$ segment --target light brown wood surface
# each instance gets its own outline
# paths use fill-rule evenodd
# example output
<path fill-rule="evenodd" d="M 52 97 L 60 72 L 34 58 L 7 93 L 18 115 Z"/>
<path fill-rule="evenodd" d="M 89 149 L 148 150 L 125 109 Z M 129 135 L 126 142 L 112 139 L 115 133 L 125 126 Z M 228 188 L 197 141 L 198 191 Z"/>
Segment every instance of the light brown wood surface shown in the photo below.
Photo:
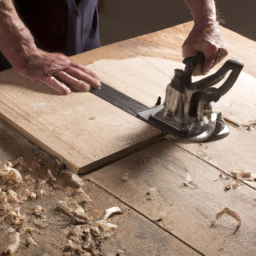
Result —
<path fill-rule="evenodd" d="M 93 164 L 92 168 L 95 168 L 102 164 L 100 160 L 113 155 L 129 147 L 134 146 L 160 134 L 161 132 L 145 123 L 95 96 L 89 93 L 73 93 L 67 96 L 62 96 L 54 94 L 51 90 L 40 84 L 31 81 L 16 74 L 13 70 L 1 72 L 0 112 L 1 118 L 12 125 L 29 139 L 33 141 L 51 154 L 59 158 L 73 170 L 77 172 L 79 168 Z"/>
<path fill-rule="evenodd" d="M 113 194 L 170 232 L 192 246 L 205 255 L 254 255 L 255 250 L 256 234 L 255 225 L 256 221 L 255 212 L 256 203 L 254 200 L 256 197 L 256 191 L 244 185 L 235 190 L 225 192 L 224 188 L 228 185 L 229 181 L 224 179 L 217 180 L 220 174 L 218 170 L 209 164 L 190 154 L 167 140 L 163 140 L 147 147 L 139 152 L 134 154 L 91 174 L 85 177 Z M 223 210 L 226 206 L 239 215 L 242 222 L 240 229 L 235 235 L 233 233 L 237 225 L 237 221 L 230 217 L 224 216 L 220 220 L 216 221 L 216 214 Z M 147 193 L 155 187 L 156 193 L 152 195 L 152 201 Z M 192 184 L 188 187 L 183 184 L 188 180 L 188 175 L 192 180 Z M 129 177 L 128 182 L 123 182 L 122 179 L 125 175 Z"/>
<path fill-rule="evenodd" d="M 102 244 L 102 248 L 106 255 L 113 255 L 117 254 L 119 250 L 124 251 L 126 255 L 134 256 L 138 255 L 142 256 L 155 255 L 201 255 L 190 247 L 161 228 L 141 214 L 91 182 L 85 182 L 83 188 L 93 201 L 86 204 L 87 214 L 94 219 L 101 218 L 104 214 L 106 209 L 116 206 L 122 208 L 123 214 L 114 216 L 109 219 L 110 222 L 116 224 L 118 228 L 117 232 L 111 234 L 110 238 Z M 66 218 L 62 215 L 56 214 L 55 208 L 58 201 L 69 198 L 73 193 L 71 188 L 67 186 L 56 190 L 50 190 L 50 196 L 42 197 L 33 201 L 27 200 L 24 204 L 20 205 L 21 213 L 26 215 L 30 220 L 29 226 L 34 228 L 36 234 L 34 233 L 38 246 L 26 246 L 26 234 L 21 235 L 21 242 L 16 256 L 35 255 L 52 255 L 57 256 L 62 254 L 68 239 L 69 228 L 72 229 L 73 225 L 70 226 L 66 225 Z M 5 164 L 9 160 L 13 160 L 22 157 L 29 166 L 31 166 L 31 161 L 38 161 L 40 157 L 42 163 L 49 168 L 57 179 L 59 181 L 56 171 L 57 167 L 55 161 L 50 158 L 48 154 L 42 151 L 22 136 L 14 129 L 0 119 L 0 156 L 1 164 Z M 40 205 L 46 209 L 47 218 L 51 224 L 39 232 L 30 217 L 36 205 Z M 0 223 L 0 252 L 5 251 L 8 245 L 8 239 L 6 239 L 6 231 L 9 225 L 4 222 Z M 33 175 L 37 174 L 41 178 L 40 173 L 33 169 Z M 67 224 L 71 219 L 67 218 Z M 49 237 L 54 237 L 54 239 L 49 239 Z"/>
<path fill-rule="evenodd" d="M 0 94 L 0 116 L 31 140 L 50 153 L 59 158 L 75 171 L 83 167 L 88 171 L 128 153 L 127 149 L 133 150 L 159 136 L 160 131 L 149 126 L 119 109 L 89 93 L 73 93 L 68 96 L 61 96 L 54 94 L 52 90 L 40 84 L 21 77 L 11 69 L 0 74 L 1 89 Z M 187 23 L 172 28 L 107 46 L 72 57 L 73 60 L 89 67 L 97 73 L 101 80 L 150 107 L 155 104 L 158 96 L 164 97 L 166 85 L 170 82 L 174 68 L 183 67 L 180 47 L 191 29 L 192 23 Z M 251 99 L 255 96 L 254 79 L 245 73 L 246 84 L 243 88 L 243 78 L 234 93 L 227 96 L 225 101 L 221 102 L 219 106 L 224 108 L 228 107 L 227 116 L 239 123 L 249 123 L 256 103 Z M 249 40 L 222 28 L 223 35 L 231 47 L 231 57 L 240 58 L 246 65 L 245 71 L 254 75 L 253 62 L 253 53 L 255 45 Z M 238 41 L 243 45 L 244 54 L 241 54 Z M 243 98 L 237 103 L 237 94 Z M 240 107 L 240 102 L 244 102 L 243 110 Z M 243 100 L 250 94 L 250 100 Z M 243 116 L 243 112 L 249 113 Z M 250 49 L 251 55 L 247 54 Z"/>

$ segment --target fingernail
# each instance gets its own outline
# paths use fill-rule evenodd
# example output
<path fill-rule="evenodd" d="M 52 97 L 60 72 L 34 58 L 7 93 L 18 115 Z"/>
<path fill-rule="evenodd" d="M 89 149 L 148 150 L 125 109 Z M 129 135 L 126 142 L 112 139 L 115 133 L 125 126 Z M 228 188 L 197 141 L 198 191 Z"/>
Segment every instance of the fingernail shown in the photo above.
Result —
<path fill-rule="evenodd" d="M 101 87 L 101 83 L 100 80 L 96 79 L 97 84 L 99 87 L 100 88 Z"/>

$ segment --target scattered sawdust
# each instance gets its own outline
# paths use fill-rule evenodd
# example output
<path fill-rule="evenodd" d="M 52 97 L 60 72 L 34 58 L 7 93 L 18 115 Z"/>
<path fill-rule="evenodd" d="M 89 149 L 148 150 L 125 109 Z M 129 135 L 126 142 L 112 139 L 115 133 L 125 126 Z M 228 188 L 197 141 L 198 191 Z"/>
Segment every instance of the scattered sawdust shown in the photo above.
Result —
<path fill-rule="evenodd" d="M 193 179 L 191 174 L 190 173 L 187 169 L 185 169 L 187 173 L 186 178 L 184 183 L 183 181 L 183 186 L 189 188 L 193 189 L 197 188 L 197 185 L 193 183 Z"/>
<path fill-rule="evenodd" d="M 243 170 L 239 170 L 241 171 L 231 171 L 232 177 L 225 175 L 221 173 L 217 179 L 215 181 L 221 180 L 222 179 L 229 180 L 229 181 L 228 185 L 226 185 L 224 190 L 227 191 L 233 189 L 235 189 L 242 185 L 245 181 L 248 182 L 255 182 L 256 180 L 256 174 L 251 174 L 253 173 Z"/>
<path fill-rule="evenodd" d="M 213 181 L 223 180 L 221 179 L 229 180 L 232 178 L 228 176 L 221 173 L 220 173 L 217 179 Z"/>
<path fill-rule="evenodd" d="M 235 234 L 237 232 L 241 225 L 241 219 L 237 213 L 233 211 L 228 208 L 224 208 L 224 210 L 220 212 L 216 215 L 216 219 L 218 220 L 225 214 L 226 214 L 232 217 L 237 220 L 238 224 L 234 232 L 232 233 Z"/>
<path fill-rule="evenodd" d="M 124 181 L 124 183 L 128 181 L 129 181 L 129 173 L 125 173 L 125 174 L 121 179 L 123 183 Z"/>
<path fill-rule="evenodd" d="M 152 200 L 157 197 L 157 188 L 150 188 L 148 192 L 146 193 L 147 197 L 146 199 L 148 200 Z"/>
<path fill-rule="evenodd" d="M 8 161 L 0 170 L 0 229 L 6 230 L 8 236 L 10 241 L 6 239 L 0 243 L 1 251 L 4 255 L 24 255 L 28 253 L 23 250 L 33 250 L 33 247 L 40 249 L 40 243 L 50 238 L 45 232 L 60 232 L 67 240 L 66 246 L 61 247 L 57 246 L 56 250 L 63 250 L 63 255 L 78 255 L 95 256 L 105 255 L 102 249 L 103 242 L 107 240 L 113 233 L 117 231 L 117 226 L 105 220 L 116 214 L 122 212 L 119 207 L 114 207 L 107 209 L 103 219 L 100 221 L 96 210 L 91 208 L 87 213 L 88 203 L 92 202 L 91 198 L 80 186 L 85 184 L 83 180 L 73 173 L 69 174 L 65 171 L 64 178 L 71 177 L 68 181 L 73 187 L 66 187 L 66 183 L 61 177 L 57 179 L 56 174 L 59 170 L 53 172 L 39 161 L 34 161 L 29 164 L 24 161 L 22 157 L 14 161 Z M 62 224 L 57 224 L 56 221 L 65 221 L 65 228 L 61 228 Z M 52 255 L 56 255 L 55 251 Z M 55 210 L 53 206 L 55 203 Z M 62 244 L 64 243 L 62 238 Z M 61 254 L 60 251 L 57 254 Z"/>

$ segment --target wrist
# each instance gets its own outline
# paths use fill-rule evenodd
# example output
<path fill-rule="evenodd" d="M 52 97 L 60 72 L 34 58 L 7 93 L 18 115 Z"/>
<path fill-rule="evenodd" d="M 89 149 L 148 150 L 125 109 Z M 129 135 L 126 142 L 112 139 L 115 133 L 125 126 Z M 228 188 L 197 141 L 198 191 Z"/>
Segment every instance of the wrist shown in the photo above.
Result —
<path fill-rule="evenodd" d="M 28 58 L 37 48 L 34 42 L 34 38 L 24 24 L 20 20 L 15 10 L 11 8 L 9 9 L 0 8 L 0 19 L 1 17 L 0 26 L 0 49 L 4 55 L 15 69 L 19 69 L 23 67 L 25 62 Z"/>
<path fill-rule="evenodd" d="M 199 28 L 203 28 L 209 26 L 216 25 L 218 24 L 216 14 L 216 9 L 215 5 L 214 0 L 185 0 L 188 6 L 191 11 L 193 18 L 195 26 L 195 27 Z"/>

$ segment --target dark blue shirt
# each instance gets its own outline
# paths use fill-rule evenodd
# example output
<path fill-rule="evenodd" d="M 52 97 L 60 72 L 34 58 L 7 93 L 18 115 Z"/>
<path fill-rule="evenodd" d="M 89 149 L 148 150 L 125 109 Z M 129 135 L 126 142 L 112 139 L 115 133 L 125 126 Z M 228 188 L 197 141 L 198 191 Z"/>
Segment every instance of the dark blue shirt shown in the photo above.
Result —
<path fill-rule="evenodd" d="M 84 52 L 96 48 L 100 46 L 98 19 L 97 8 L 97 0 L 15 0 L 15 6 L 20 18 L 25 24 L 33 35 L 37 47 L 48 52 L 59 52 L 69 56 Z M 0 52 L 0 71 L 11 66 Z"/>

